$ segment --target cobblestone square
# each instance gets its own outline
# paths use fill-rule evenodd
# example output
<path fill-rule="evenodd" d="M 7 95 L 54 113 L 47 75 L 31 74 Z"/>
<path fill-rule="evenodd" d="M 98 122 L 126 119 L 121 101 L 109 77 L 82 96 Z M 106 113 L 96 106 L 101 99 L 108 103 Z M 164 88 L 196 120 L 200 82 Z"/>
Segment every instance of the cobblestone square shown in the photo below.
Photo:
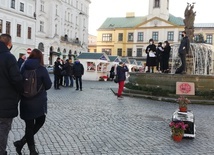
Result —
<path fill-rule="evenodd" d="M 39 132 L 35 136 L 36 147 L 40 155 L 214 155 L 214 120 L 214 106 L 210 105 L 189 105 L 189 107 L 194 113 L 196 121 L 196 139 L 183 139 L 180 143 L 174 142 L 171 138 L 169 125 L 173 113 L 179 106 L 175 103 L 164 102 L 138 98 L 125 97 L 119 101 L 109 88 L 117 88 L 117 84 L 108 80 L 107 82 L 101 81 L 83 81 L 83 91 L 76 91 L 75 88 L 69 88 L 61 87 L 61 90 L 56 90 L 52 87 L 48 92 L 48 112 L 46 122 Z M 18 117 L 14 119 L 12 129 L 9 135 L 8 146 L 8 155 L 16 155 L 13 142 L 21 138 L 24 133 L 24 122 Z M 30 154 L 26 145 L 23 150 L 24 155 Z"/>

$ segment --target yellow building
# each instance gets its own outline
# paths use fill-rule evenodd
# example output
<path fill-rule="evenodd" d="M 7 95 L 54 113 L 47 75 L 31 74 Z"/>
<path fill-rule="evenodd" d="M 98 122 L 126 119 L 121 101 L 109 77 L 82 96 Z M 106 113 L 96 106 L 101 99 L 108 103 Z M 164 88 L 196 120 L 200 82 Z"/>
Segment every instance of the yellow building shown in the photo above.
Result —
<path fill-rule="evenodd" d="M 88 52 L 95 53 L 97 52 L 97 37 L 93 35 L 88 34 Z"/>
<path fill-rule="evenodd" d="M 181 33 L 184 29 L 183 19 L 179 17 L 176 17 L 169 13 L 169 0 L 150 0 L 149 5 L 149 14 L 146 16 L 136 17 L 134 13 L 127 13 L 125 17 L 107 18 L 98 30 L 97 43 L 97 52 L 104 52 L 110 55 L 124 56 L 138 58 L 146 57 L 145 49 L 148 44 L 149 39 L 153 38 L 156 44 L 159 42 L 163 42 L 167 40 L 172 44 L 179 43 L 181 38 Z M 195 39 L 198 39 L 198 35 L 201 34 L 204 36 L 204 40 L 206 40 L 208 44 L 213 44 L 214 24 L 206 24 L 200 23 L 195 25 Z"/>

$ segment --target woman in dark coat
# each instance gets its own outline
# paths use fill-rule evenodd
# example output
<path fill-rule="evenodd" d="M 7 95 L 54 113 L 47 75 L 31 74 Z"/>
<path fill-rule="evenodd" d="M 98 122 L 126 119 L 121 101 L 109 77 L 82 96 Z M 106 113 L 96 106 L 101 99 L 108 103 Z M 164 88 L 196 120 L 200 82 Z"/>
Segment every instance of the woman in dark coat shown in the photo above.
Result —
<path fill-rule="evenodd" d="M 169 71 L 169 59 L 170 55 L 171 47 L 168 41 L 166 41 L 165 40 L 164 45 L 163 60 L 162 58 L 163 62 L 163 71 L 164 73 L 168 73 Z"/>
<path fill-rule="evenodd" d="M 43 85 L 41 90 L 35 96 L 31 97 L 26 97 L 22 96 L 21 98 L 20 107 L 20 116 L 25 122 L 26 126 L 25 130 L 25 134 L 23 138 L 21 140 L 14 142 L 14 144 L 16 148 L 16 152 L 20 155 L 22 149 L 26 142 L 27 143 L 30 151 L 30 155 L 38 155 L 38 154 L 35 149 L 34 136 L 44 124 L 47 112 L 47 94 L 46 90 L 50 89 L 52 84 L 52 83 L 47 70 L 46 69 L 43 65 L 44 65 L 42 52 L 38 49 L 34 49 L 26 61 L 21 70 L 22 75 L 26 70 L 36 70 L 37 82 L 37 87 L 38 89 Z"/>
<path fill-rule="evenodd" d="M 147 46 L 146 50 L 147 56 L 146 65 L 148 68 L 149 69 L 145 72 L 150 72 L 150 66 L 152 70 L 152 73 L 154 73 L 154 66 L 156 66 L 156 54 L 155 56 L 156 52 L 156 45 L 155 47 L 153 39 L 150 39 L 149 42 L 151 44 Z"/>

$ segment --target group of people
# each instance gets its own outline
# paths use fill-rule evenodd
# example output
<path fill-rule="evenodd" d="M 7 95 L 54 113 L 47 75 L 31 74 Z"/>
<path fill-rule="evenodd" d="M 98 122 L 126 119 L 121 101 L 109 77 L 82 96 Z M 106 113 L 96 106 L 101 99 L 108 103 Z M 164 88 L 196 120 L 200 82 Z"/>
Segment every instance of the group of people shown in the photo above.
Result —
<path fill-rule="evenodd" d="M 163 42 L 165 43 L 163 45 L 162 42 L 159 42 L 157 48 L 156 46 L 153 39 L 150 39 L 149 41 L 149 45 L 147 46 L 146 51 L 147 56 L 146 63 L 147 68 L 146 72 L 150 72 L 154 73 L 154 67 L 156 67 L 156 70 L 159 72 L 164 73 L 168 73 L 169 71 L 169 60 L 171 48 L 170 43 L 167 41 Z"/>
<path fill-rule="evenodd" d="M 73 79 L 75 79 L 76 83 L 76 90 L 78 90 L 82 91 L 82 77 L 84 73 L 84 68 L 82 64 L 81 64 L 79 60 L 75 60 L 74 64 L 73 65 L 72 60 L 67 59 L 65 62 L 58 57 L 56 61 L 55 60 L 54 69 L 54 87 L 56 90 L 61 88 L 59 88 L 60 84 L 62 86 L 69 87 L 73 87 Z"/>
<path fill-rule="evenodd" d="M 14 117 L 17 117 L 19 110 L 20 112 L 20 117 L 24 120 L 25 124 L 25 133 L 22 138 L 14 143 L 15 148 L 18 155 L 22 155 L 21 151 L 24 145 L 27 143 L 30 153 L 30 155 L 39 155 L 35 148 L 34 136 L 39 130 L 43 125 L 45 121 L 47 112 L 47 94 L 46 90 L 50 89 L 52 84 L 51 80 L 47 71 L 44 66 L 43 55 L 41 51 L 37 49 L 33 49 L 26 61 L 21 63 L 21 70 L 19 67 L 16 59 L 10 51 L 12 47 L 12 40 L 10 35 L 6 34 L 1 34 L 0 37 L 0 101 L 1 99 L 0 108 L 0 155 L 7 155 L 6 149 L 8 136 L 12 123 Z M 26 97 L 23 95 L 25 88 L 24 76 L 25 72 L 29 71 L 34 70 L 36 74 L 37 88 L 41 87 L 40 91 L 34 96 L 30 97 Z M 20 103 L 20 106 L 17 104 Z"/>
<path fill-rule="evenodd" d="M 165 73 L 169 73 L 169 60 L 171 48 L 170 44 L 168 41 L 164 41 L 163 45 L 162 42 L 159 42 L 157 48 L 156 46 L 153 39 L 149 39 L 149 44 L 146 49 L 147 58 L 146 61 L 147 71 L 145 72 L 150 72 L 154 73 L 154 67 L 156 67 L 156 69 L 158 72 Z M 178 54 L 180 58 L 181 62 L 181 66 L 176 70 L 175 74 L 186 74 L 186 56 L 188 55 L 190 47 L 190 42 L 188 37 L 186 33 L 186 31 L 182 31 L 182 37 L 180 45 L 178 50 Z"/>

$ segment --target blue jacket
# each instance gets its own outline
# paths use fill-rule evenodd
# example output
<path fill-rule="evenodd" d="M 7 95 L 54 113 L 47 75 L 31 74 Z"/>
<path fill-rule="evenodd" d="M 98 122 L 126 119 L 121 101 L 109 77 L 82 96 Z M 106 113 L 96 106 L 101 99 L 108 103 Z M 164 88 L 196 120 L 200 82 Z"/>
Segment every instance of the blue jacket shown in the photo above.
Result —
<path fill-rule="evenodd" d="M 26 60 L 21 70 L 22 75 L 23 74 L 25 70 L 31 70 L 36 69 L 37 77 L 37 85 L 38 90 L 39 88 L 43 83 L 43 89 L 35 96 L 31 98 L 27 98 L 23 96 L 21 97 L 20 108 L 20 117 L 25 120 L 27 120 L 34 119 L 46 114 L 47 112 L 47 94 L 46 90 L 50 89 L 52 84 L 51 80 L 49 76 L 48 72 L 44 66 L 40 65 L 39 60 L 37 59 L 29 59 L 27 60 Z"/>
<path fill-rule="evenodd" d="M 23 90 L 22 76 L 21 76 L 17 63 L 16 59 L 10 52 L 6 45 L 2 42 L 0 42 L 0 118 L 12 118 L 17 116 L 18 114 L 18 103 L 20 98 L 20 94 Z"/>
<path fill-rule="evenodd" d="M 127 80 L 126 79 L 126 74 L 124 73 L 128 72 L 128 70 L 127 66 L 121 67 L 123 66 L 118 65 L 120 66 L 117 66 L 117 70 L 118 82 L 123 81 Z"/>

